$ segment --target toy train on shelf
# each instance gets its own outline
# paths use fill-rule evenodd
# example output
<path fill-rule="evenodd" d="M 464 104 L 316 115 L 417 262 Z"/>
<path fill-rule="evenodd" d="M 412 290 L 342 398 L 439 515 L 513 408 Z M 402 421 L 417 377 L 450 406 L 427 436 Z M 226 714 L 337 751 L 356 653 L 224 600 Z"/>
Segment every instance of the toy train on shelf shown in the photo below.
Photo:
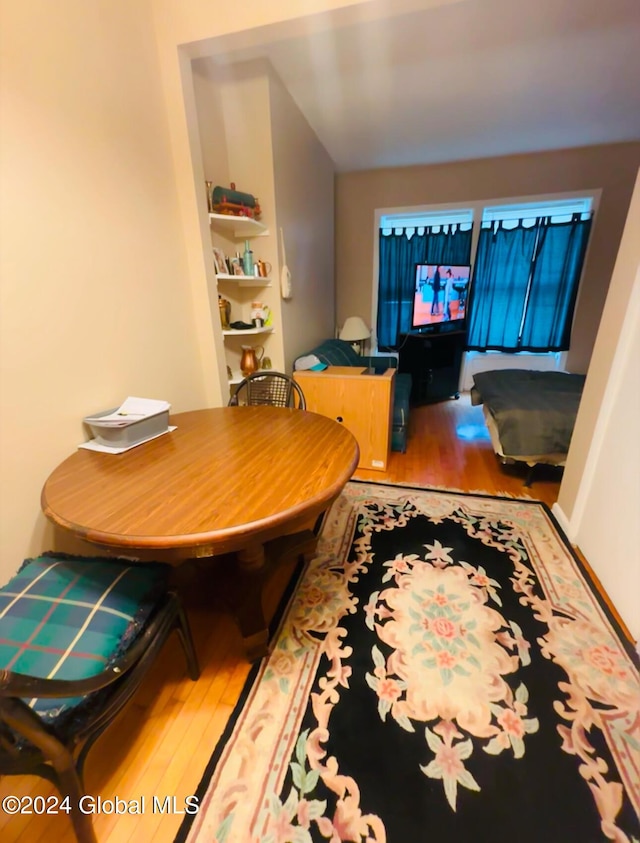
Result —
<path fill-rule="evenodd" d="M 237 191 L 235 183 L 231 183 L 230 188 L 218 186 L 213 187 L 212 182 L 206 182 L 209 211 L 211 213 L 246 217 L 257 220 L 261 218 L 261 209 L 257 198 L 248 193 Z"/>

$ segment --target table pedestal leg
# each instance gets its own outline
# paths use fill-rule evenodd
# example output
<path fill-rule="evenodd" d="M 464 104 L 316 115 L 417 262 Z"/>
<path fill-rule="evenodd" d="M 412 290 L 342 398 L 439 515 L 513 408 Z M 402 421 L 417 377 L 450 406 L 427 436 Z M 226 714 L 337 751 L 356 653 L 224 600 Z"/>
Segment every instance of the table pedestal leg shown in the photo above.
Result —
<path fill-rule="evenodd" d="M 318 538 L 316 529 L 310 528 L 269 541 L 266 547 L 262 543 L 256 542 L 237 551 L 236 558 L 238 576 L 234 580 L 228 592 L 242 636 L 247 656 L 251 661 L 261 658 L 268 653 L 269 632 L 263 606 L 263 591 L 266 579 L 266 573 L 281 565 L 294 560 L 308 559 L 314 554 Z"/>
<path fill-rule="evenodd" d="M 237 561 L 240 574 L 240 593 L 236 613 L 247 656 L 252 661 L 262 657 L 267 653 L 269 636 L 267 623 L 265 617 L 262 602 L 262 595 L 265 576 L 265 553 L 263 544 L 254 544 L 237 552 Z"/>

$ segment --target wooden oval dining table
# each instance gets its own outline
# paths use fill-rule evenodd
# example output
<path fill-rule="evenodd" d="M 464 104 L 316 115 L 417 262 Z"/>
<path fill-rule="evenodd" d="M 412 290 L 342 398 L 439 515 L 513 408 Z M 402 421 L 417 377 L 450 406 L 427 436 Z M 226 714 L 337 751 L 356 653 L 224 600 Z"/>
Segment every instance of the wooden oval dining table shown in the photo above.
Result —
<path fill-rule="evenodd" d="M 112 554 L 171 562 L 234 553 L 242 583 L 241 600 L 235 611 L 249 658 L 263 656 L 268 646 L 268 633 L 261 596 L 266 560 L 265 545 L 286 537 L 303 536 L 312 540 L 319 517 L 329 508 L 357 467 L 359 455 L 357 441 L 347 429 L 332 419 L 302 410 L 261 406 L 202 409 L 170 416 L 170 424 L 177 429 L 116 455 L 80 449 L 61 463 L 46 480 L 41 495 L 42 510 L 51 523 Z"/>

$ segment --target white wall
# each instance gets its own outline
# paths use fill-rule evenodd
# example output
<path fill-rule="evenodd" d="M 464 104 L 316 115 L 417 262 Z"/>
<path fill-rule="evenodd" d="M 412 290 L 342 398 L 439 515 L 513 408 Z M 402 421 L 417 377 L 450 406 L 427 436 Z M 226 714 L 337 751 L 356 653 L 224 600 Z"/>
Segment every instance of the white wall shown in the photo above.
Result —
<path fill-rule="evenodd" d="M 570 539 L 580 547 L 635 639 L 640 639 L 640 378 L 638 366 L 640 359 L 640 178 L 639 174 L 612 279 L 577 420 L 558 503 L 554 508 Z M 586 437 L 591 441 L 585 462 L 582 457 Z"/>
<path fill-rule="evenodd" d="M 591 458 L 591 476 L 583 491 L 582 512 L 576 516 L 570 527 L 577 543 L 590 562 L 635 639 L 640 639 L 640 435 L 640 387 L 638 369 L 640 358 L 640 273 L 636 280 L 636 291 L 623 327 L 624 338 L 601 419 L 594 438 L 594 452 Z M 625 493 L 612 496 L 611 490 L 622 486 Z"/>

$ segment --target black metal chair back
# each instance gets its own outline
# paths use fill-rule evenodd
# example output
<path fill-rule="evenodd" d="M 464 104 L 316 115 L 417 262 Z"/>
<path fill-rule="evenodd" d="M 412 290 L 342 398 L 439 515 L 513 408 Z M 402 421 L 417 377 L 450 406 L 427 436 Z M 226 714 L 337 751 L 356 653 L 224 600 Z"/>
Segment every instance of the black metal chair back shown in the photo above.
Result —
<path fill-rule="evenodd" d="M 228 403 L 229 406 L 248 405 L 264 405 L 284 407 L 292 407 L 304 410 L 306 406 L 304 395 L 301 389 L 292 377 L 284 373 L 272 371 L 260 371 L 251 374 L 243 379 L 236 388 Z"/>

